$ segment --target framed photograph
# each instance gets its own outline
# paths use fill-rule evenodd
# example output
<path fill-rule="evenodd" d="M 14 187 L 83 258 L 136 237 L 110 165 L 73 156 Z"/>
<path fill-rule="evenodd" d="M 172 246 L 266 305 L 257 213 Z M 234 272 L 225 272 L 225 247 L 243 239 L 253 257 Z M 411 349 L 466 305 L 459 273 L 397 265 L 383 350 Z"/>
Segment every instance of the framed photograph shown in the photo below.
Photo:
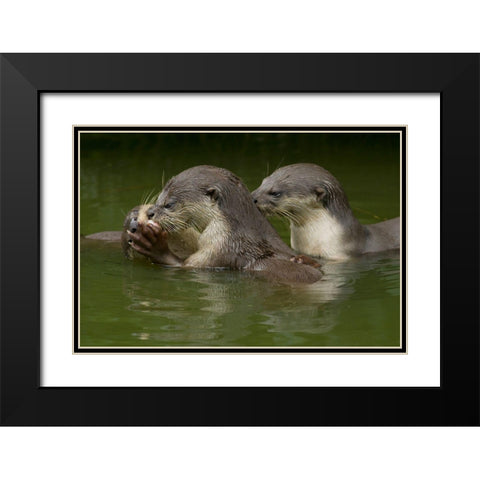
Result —
<path fill-rule="evenodd" d="M 478 225 L 479 91 L 479 56 L 474 54 L 351 55 L 295 54 L 6 54 L 1 56 L 2 275 L 1 360 L 2 425 L 479 425 Z"/>

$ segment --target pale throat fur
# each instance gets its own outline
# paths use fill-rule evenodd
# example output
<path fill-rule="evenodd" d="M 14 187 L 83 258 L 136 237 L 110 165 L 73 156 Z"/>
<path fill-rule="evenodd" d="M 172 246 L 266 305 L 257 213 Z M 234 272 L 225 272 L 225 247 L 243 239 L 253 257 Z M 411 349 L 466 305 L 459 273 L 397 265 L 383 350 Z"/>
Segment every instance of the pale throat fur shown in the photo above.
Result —
<path fill-rule="evenodd" d="M 355 245 L 348 239 L 348 235 L 342 223 L 326 208 L 322 207 L 308 210 L 308 215 L 299 222 L 290 221 L 291 235 L 291 245 L 294 250 L 317 257 L 327 258 L 337 260 L 343 260 L 347 259 L 354 253 Z"/>
<path fill-rule="evenodd" d="M 203 227 L 203 231 L 200 231 L 200 235 L 198 238 L 198 250 L 188 258 L 186 265 L 193 267 L 198 266 L 207 265 L 212 263 L 212 259 L 218 256 L 218 252 L 225 250 L 225 244 L 230 230 L 228 225 L 217 206 L 210 204 L 209 213 L 207 218 L 203 219 L 206 223 Z"/>

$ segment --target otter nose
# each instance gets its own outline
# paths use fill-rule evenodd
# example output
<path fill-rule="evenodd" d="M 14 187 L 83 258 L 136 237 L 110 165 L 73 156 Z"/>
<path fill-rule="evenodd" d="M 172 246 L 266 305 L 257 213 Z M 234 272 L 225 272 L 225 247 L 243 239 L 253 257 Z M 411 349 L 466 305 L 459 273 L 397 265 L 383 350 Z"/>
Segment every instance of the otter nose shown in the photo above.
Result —
<path fill-rule="evenodd" d="M 130 223 L 129 230 L 131 233 L 135 233 L 137 231 L 138 225 L 137 217 L 136 217 L 132 219 Z"/>

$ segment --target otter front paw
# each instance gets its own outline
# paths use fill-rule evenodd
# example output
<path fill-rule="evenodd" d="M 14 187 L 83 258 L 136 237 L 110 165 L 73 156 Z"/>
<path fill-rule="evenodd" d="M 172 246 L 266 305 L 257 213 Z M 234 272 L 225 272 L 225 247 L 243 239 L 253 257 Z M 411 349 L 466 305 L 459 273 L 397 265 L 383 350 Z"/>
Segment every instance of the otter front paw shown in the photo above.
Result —
<path fill-rule="evenodd" d="M 138 227 L 135 232 L 127 231 L 129 239 L 129 243 L 134 250 L 151 259 L 152 262 L 157 263 L 171 263 L 171 261 L 166 261 L 171 254 L 168 247 L 167 236 L 167 232 L 163 230 L 160 226 L 152 221 L 148 221 L 147 224 L 138 224 Z"/>
<path fill-rule="evenodd" d="M 297 255 L 290 258 L 290 261 L 296 263 L 308 265 L 316 268 L 320 268 L 321 266 L 316 260 L 308 256 L 304 255 Z"/>

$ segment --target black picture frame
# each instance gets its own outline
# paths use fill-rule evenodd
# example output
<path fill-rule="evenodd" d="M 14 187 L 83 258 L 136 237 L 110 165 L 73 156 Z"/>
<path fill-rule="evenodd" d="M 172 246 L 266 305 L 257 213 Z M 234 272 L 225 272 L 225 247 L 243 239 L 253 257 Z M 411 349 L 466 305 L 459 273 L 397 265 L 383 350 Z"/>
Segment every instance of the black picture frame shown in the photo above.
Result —
<path fill-rule="evenodd" d="M 478 425 L 480 416 L 480 379 L 478 278 L 479 242 L 479 200 L 478 196 L 480 59 L 478 54 L 3 54 L 0 59 L 1 277 L 0 357 L 1 361 L 1 425 L 213 425 Z M 44 268 L 40 256 L 40 95 L 44 92 L 359 92 L 439 92 L 441 102 L 441 386 L 425 388 L 361 387 L 204 387 L 112 388 L 40 387 L 40 268 Z"/>

